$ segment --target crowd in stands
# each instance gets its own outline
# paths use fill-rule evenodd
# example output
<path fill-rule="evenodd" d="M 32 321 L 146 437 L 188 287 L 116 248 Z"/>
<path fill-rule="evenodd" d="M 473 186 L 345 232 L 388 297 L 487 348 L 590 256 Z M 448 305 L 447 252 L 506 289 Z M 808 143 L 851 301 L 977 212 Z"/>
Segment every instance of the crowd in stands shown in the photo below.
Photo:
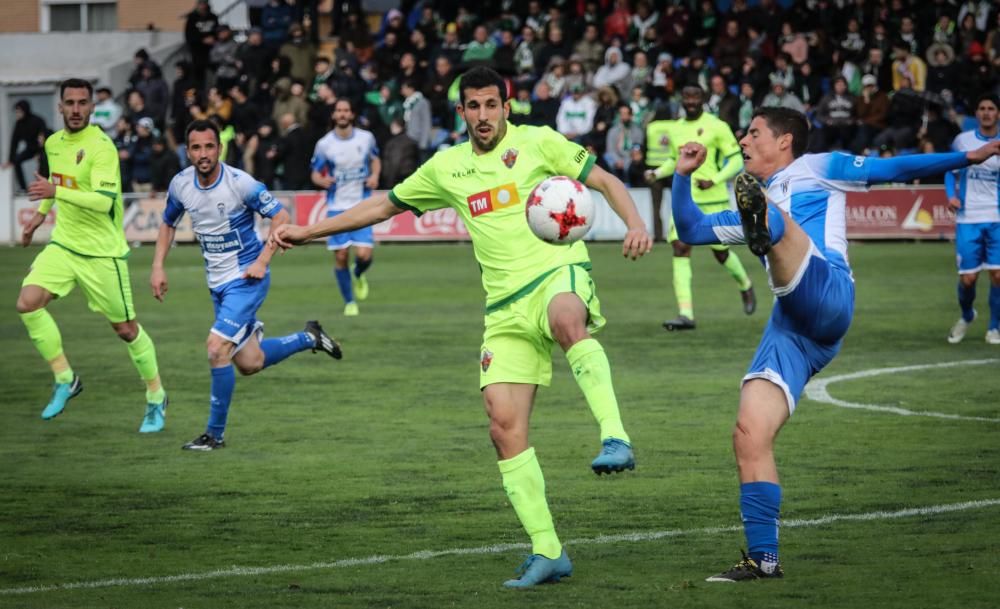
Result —
<path fill-rule="evenodd" d="M 128 91 L 120 95 L 101 87 L 94 119 L 119 146 L 125 183 L 137 191 L 162 191 L 184 157 L 184 130 L 191 119 L 215 119 L 223 132 L 225 162 L 244 168 L 273 189 L 310 189 L 309 162 L 315 142 L 329 129 L 333 101 L 343 97 L 352 100 L 361 126 L 374 132 L 384 160 L 382 187 L 391 187 L 437 150 L 464 140 L 466 130 L 454 107 L 458 100 L 457 77 L 470 66 L 491 65 L 509 80 L 512 123 L 548 125 L 593 150 L 600 163 L 634 187 L 644 185 L 645 126 L 649 121 L 683 117 L 680 89 L 693 84 L 707 91 L 707 108 L 742 136 L 757 105 L 785 106 L 807 112 L 813 125 L 810 149 L 885 155 L 948 150 L 979 93 L 997 90 L 1000 61 L 1000 0 L 810 0 L 780 3 L 775 0 L 509 0 L 471 5 L 451 1 L 416 0 L 384 14 L 376 31 L 354 1 L 334 1 L 333 32 L 319 32 L 314 2 L 271 0 L 253 15 L 250 31 L 234 33 L 212 13 L 207 1 L 199 0 L 187 19 L 185 33 L 189 59 L 178 64 L 171 83 L 143 49 L 137 52 Z"/>

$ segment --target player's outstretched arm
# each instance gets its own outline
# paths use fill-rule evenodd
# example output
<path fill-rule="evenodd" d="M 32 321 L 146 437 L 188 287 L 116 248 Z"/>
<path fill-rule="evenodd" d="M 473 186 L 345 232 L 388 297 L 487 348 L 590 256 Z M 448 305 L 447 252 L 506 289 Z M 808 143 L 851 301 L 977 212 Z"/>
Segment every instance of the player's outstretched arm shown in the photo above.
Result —
<path fill-rule="evenodd" d="M 975 150 L 967 152 L 934 153 L 907 155 L 882 159 L 864 159 L 869 168 L 868 184 L 887 182 L 906 182 L 923 176 L 939 174 L 962 168 L 972 164 L 978 164 L 1000 153 L 1000 140 L 995 140 Z"/>
<path fill-rule="evenodd" d="M 726 243 L 737 244 L 745 242 L 742 231 L 739 215 L 731 210 L 707 215 L 694 203 L 691 192 L 692 184 L 691 176 L 707 158 L 707 150 L 703 145 L 693 142 L 683 145 L 679 151 L 678 163 L 672 187 L 672 213 L 681 241 L 693 245 Z"/>
<path fill-rule="evenodd" d="M 586 184 L 602 193 L 614 211 L 626 223 L 627 231 L 623 244 L 623 255 L 634 260 L 650 252 L 652 245 L 652 240 L 642 220 L 630 195 L 622 182 L 617 177 L 595 165 L 587 177 Z"/>
<path fill-rule="evenodd" d="M 305 226 L 286 224 L 273 229 L 269 242 L 273 242 L 279 247 L 286 249 L 322 237 L 366 227 L 380 222 L 400 213 L 404 210 L 393 204 L 386 193 L 381 193 L 362 201 L 354 207 L 334 217 L 325 219 L 311 225 Z"/>
<path fill-rule="evenodd" d="M 174 240 L 176 229 L 165 222 L 163 222 L 160 227 L 156 243 L 150 279 L 150 284 L 154 297 L 161 302 L 164 300 L 168 287 L 167 277 L 165 271 L 164 266 L 167 255 Z"/>

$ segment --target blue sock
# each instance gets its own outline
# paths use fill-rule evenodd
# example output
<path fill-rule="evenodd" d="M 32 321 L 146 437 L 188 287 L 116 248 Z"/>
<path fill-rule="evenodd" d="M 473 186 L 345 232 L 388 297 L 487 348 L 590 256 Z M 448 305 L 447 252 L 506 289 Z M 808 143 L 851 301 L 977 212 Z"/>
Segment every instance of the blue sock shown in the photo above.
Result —
<path fill-rule="evenodd" d="M 785 224 L 783 215 L 778 208 L 772 205 L 768 205 L 768 226 L 772 245 L 778 243 L 783 237 L 785 230 Z"/>
<path fill-rule="evenodd" d="M 763 562 L 778 562 L 778 523 L 781 499 L 781 486 L 771 482 L 753 482 L 741 484 L 740 491 L 740 506 L 749 555 L 759 565 Z"/>
<path fill-rule="evenodd" d="M 366 260 L 358 258 L 355 259 L 354 274 L 355 277 L 360 277 L 371 265 L 373 260 L 372 256 Z"/>
<path fill-rule="evenodd" d="M 354 301 L 350 271 L 347 267 L 342 269 L 338 268 L 334 270 L 338 286 L 346 304 Z"/>
<path fill-rule="evenodd" d="M 974 317 L 973 303 L 976 296 L 976 288 L 975 284 L 966 288 L 960 280 L 957 287 L 958 299 L 962 314 L 962 318 L 967 322 L 971 322 Z M 991 311 L 992 309 L 992 288 L 991 290 Z"/>
<path fill-rule="evenodd" d="M 264 354 L 264 369 L 277 364 L 294 354 L 313 347 L 314 343 L 312 336 L 304 332 L 299 332 L 288 336 L 266 339 L 260 342 L 260 347 Z"/>
<path fill-rule="evenodd" d="M 225 429 L 228 413 L 235 385 L 235 373 L 231 364 L 224 367 L 211 369 L 211 399 L 210 414 L 206 431 L 217 440 L 222 440 Z"/>
<path fill-rule="evenodd" d="M 991 283 L 989 294 L 989 304 L 991 316 L 988 329 L 996 329 L 1000 328 L 1000 286 L 992 285 Z"/>

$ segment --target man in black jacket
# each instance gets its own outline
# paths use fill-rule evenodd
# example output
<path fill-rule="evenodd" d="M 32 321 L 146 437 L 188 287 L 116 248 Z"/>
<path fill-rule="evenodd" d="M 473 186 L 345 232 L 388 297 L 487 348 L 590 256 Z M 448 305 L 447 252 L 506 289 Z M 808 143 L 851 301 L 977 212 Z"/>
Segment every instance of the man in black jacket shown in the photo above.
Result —
<path fill-rule="evenodd" d="M 36 115 L 32 114 L 30 104 L 27 100 L 21 100 L 15 103 L 15 113 L 16 121 L 11 137 L 8 162 L 4 164 L 4 168 L 13 166 L 19 189 L 22 191 L 26 190 L 27 186 L 21 164 L 26 161 L 38 155 L 42 148 L 43 138 L 47 128 L 43 119 Z M 19 150 L 19 146 L 23 143 L 24 147 Z"/>

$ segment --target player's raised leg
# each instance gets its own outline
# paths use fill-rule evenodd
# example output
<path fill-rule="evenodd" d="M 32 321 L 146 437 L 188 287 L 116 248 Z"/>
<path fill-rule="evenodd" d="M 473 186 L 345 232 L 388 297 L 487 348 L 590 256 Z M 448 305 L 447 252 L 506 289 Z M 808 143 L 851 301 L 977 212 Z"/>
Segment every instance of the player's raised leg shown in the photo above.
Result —
<path fill-rule="evenodd" d="M 555 293 L 548 302 L 547 317 L 552 337 L 564 351 L 578 385 L 581 389 L 593 415 L 600 425 L 602 449 L 591 465 L 596 474 L 620 472 L 626 469 L 635 469 L 635 460 L 630 439 L 623 426 L 612 379 L 609 361 L 601 344 L 590 335 L 587 324 L 589 318 L 595 330 L 603 326 L 604 320 L 600 313 L 599 302 L 593 292 L 593 285 L 586 272 L 575 267 L 569 267 L 570 285 L 584 294 L 572 291 Z M 555 284 L 550 289 L 559 290 L 561 285 Z M 584 304 L 584 297 L 590 308 Z"/>
<path fill-rule="evenodd" d="M 544 477 L 535 453 L 528 440 L 528 428 L 531 410 L 537 386 L 529 384 L 496 383 L 485 386 L 483 390 L 486 411 L 490 419 L 490 435 L 497 452 L 503 487 L 521 523 L 531 540 L 532 553 L 520 568 L 518 577 L 504 582 L 504 586 L 510 588 L 525 588 L 544 583 L 557 582 L 562 578 L 572 576 L 572 565 L 555 531 L 553 519 L 546 498 Z"/>
<path fill-rule="evenodd" d="M 80 393 L 83 387 L 79 378 L 73 371 L 63 351 L 61 335 L 56 323 L 45 307 L 54 297 L 53 293 L 40 286 L 29 283 L 27 278 L 17 299 L 17 310 L 37 351 L 49 365 L 54 377 L 54 386 L 51 398 L 41 414 L 43 419 L 51 419 L 63 411 L 68 400 Z"/>

